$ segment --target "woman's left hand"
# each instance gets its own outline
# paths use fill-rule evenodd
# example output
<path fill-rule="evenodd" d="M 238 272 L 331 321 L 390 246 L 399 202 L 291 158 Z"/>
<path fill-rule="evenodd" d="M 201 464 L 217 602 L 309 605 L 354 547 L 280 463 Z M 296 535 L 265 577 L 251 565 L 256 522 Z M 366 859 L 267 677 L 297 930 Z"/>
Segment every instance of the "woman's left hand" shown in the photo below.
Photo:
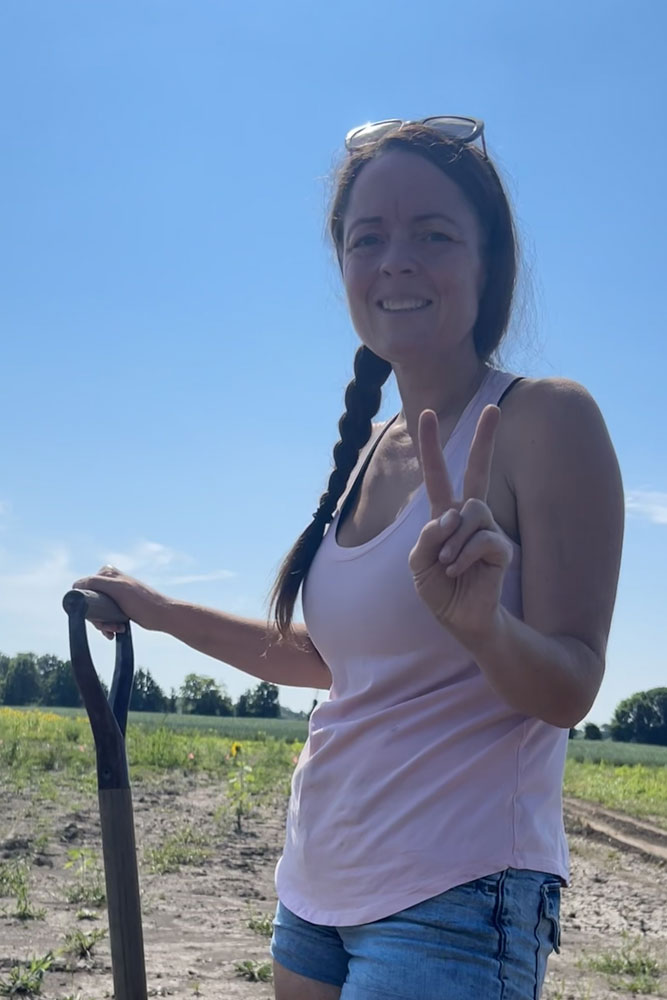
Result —
<path fill-rule="evenodd" d="M 437 415 L 431 410 L 422 411 L 419 423 L 419 444 L 425 488 L 430 502 L 432 520 L 425 525 L 409 557 L 409 564 L 418 594 L 439 622 L 463 643 L 488 636 L 496 621 L 504 576 L 513 556 L 512 543 L 495 521 L 486 502 L 488 493 L 495 437 L 500 419 L 500 408 L 490 405 L 485 407 L 478 422 L 468 458 L 464 479 L 463 498 L 454 497 L 441 445 Z"/>

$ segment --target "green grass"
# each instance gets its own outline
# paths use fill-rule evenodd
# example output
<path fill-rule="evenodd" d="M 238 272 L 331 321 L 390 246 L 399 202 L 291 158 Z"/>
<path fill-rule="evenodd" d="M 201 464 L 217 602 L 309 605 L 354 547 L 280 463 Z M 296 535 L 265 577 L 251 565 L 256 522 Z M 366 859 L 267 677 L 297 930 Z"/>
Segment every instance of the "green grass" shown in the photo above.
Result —
<path fill-rule="evenodd" d="M 635 994 L 652 994 L 657 991 L 661 974 L 661 966 L 644 942 L 640 939 L 632 939 L 626 934 L 622 934 L 623 942 L 619 948 L 604 950 L 594 955 L 584 956 L 579 963 L 581 967 L 605 974 L 609 979 L 612 989 L 621 990 Z"/>
<path fill-rule="evenodd" d="M 128 757 L 133 781 L 138 782 L 174 770 L 186 775 L 199 772 L 219 778 L 228 786 L 229 794 L 221 809 L 233 807 L 232 796 L 239 773 L 239 764 L 249 767 L 242 791 L 244 814 L 272 801 L 283 800 L 288 793 L 292 771 L 306 732 L 306 723 L 280 720 L 243 719 L 131 713 L 127 736 Z M 66 786 L 91 794 L 96 784 L 94 747 L 88 719 L 81 712 L 66 710 L 60 712 L 0 708 L 0 779 L 18 787 L 30 786 L 37 789 L 41 797 L 54 796 Z M 580 740 L 569 740 L 564 789 L 567 796 L 585 799 L 639 817 L 651 817 L 667 827 L 667 747 Z"/>
<path fill-rule="evenodd" d="M 632 765 L 624 764 L 616 766 L 610 763 L 591 763 L 568 759 L 566 763 L 564 787 L 565 795 L 590 801 L 638 817 L 651 818 L 667 828 L 667 768 L 663 766 Z"/>
<path fill-rule="evenodd" d="M 598 741 L 592 741 L 581 739 L 568 741 L 568 759 L 585 762 L 598 763 L 607 763 L 615 765 L 624 765 L 643 764 L 650 767 L 667 766 L 667 747 L 639 744 L 614 742 L 610 740 Z"/>
<path fill-rule="evenodd" d="M 178 731 L 185 729 L 192 730 L 207 731 L 232 740 L 268 738 L 305 741 L 308 731 L 308 723 L 304 720 L 290 720 L 263 718 L 200 716 L 187 714 L 140 712 L 130 712 L 128 716 L 129 723 L 143 726 L 164 727 Z M 26 708 L 18 708 L 13 711 L 25 712 L 36 711 L 57 715 L 74 720 L 82 720 L 88 726 L 85 710 L 81 708 L 70 708 L 33 706 Z"/>
<path fill-rule="evenodd" d="M 167 720 L 184 719 L 191 724 L 164 725 L 165 716 L 149 715 L 148 722 L 142 713 L 131 713 L 126 740 L 130 771 L 135 780 L 150 772 L 180 769 L 186 773 L 200 771 L 224 775 L 233 765 L 231 750 L 235 742 L 246 748 L 244 760 L 255 767 L 259 760 L 261 773 L 271 772 L 281 790 L 284 786 L 280 776 L 290 772 L 292 763 L 303 742 L 290 736 L 295 730 L 295 723 L 281 720 L 223 719 L 200 719 L 188 716 L 166 716 Z M 94 790 L 96 781 L 94 745 L 88 719 L 81 714 L 0 708 L 0 780 L 5 779 L 18 788 L 38 784 L 45 798 L 49 789 L 69 784 L 87 792 Z M 236 722 L 246 735 L 241 738 L 230 736 L 224 722 Z M 268 732 L 258 729 L 258 720 L 267 726 Z"/>
<path fill-rule="evenodd" d="M 190 826 L 186 826 L 170 836 L 160 845 L 145 852 L 149 870 L 154 873 L 163 874 L 179 871 L 182 865 L 197 865 L 204 861 L 210 853 L 205 836 Z"/>

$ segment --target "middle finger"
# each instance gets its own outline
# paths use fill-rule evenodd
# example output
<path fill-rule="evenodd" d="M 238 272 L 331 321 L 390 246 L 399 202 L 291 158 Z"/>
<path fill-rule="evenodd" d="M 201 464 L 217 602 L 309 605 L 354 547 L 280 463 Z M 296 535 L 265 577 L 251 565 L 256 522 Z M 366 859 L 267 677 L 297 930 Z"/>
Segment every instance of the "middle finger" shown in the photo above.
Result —
<path fill-rule="evenodd" d="M 493 405 L 489 405 L 484 408 L 478 422 L 470 450 L 464 477 L 463 500 L 474 498 L 486 501 L 488 495 L 495 440 L 501 414 L 499 407 Z"/>
<path fill-rule="evenodd" d="M 438 557 L 440 562 L 447 565 L 455 561 L 465 545 L 477 531 L 496 527 L 491 511 L 484 502 L 476 499 L 470 499 L 462 507 L 460 513 L 460 520 L 458 528 L 446 542 L 441 549 Z"/>

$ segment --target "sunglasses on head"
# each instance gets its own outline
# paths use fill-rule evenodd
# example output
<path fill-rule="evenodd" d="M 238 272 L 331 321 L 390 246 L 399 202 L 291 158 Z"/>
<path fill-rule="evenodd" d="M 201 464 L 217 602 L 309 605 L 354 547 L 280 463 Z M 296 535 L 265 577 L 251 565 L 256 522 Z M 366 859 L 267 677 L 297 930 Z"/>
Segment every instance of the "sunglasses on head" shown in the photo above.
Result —
<path fill-rule="evenodd" d="M 388 132 L 407 124 L 420 124 L 439 132 L 447 137 L 462 143 L 470 143 L 480 138 L 482 146 L 482 151 L 485 158 L 487 154 L 483 131 L 485 123 L 481 120 L 468 117 L 452 116 L 436 116 L 414 121 L 406 121 L 398 119 L 383 120 L 378 122 L 368 123 L 354 128 L 348 132 L 345 138 L 345 146 L 348 151 L 352 151 L 380 138 Z"/>

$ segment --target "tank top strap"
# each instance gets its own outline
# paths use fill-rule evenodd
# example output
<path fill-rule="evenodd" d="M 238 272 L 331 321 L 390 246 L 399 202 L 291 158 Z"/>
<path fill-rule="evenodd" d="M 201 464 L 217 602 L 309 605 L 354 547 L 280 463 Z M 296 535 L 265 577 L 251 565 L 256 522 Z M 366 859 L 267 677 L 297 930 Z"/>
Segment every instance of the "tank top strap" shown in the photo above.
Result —
<path fill-rule="evenodd" d="M 462 485 L 462 479 L 473 438 L 481 413 L 487 405 L 500 405 L 509 392 L 523 377 L 500 369 L 490 368 L 482 383 L 464 411 L 454 431 L 446 443 L 443 450 L 453 484 L 459 489 Z"/>

